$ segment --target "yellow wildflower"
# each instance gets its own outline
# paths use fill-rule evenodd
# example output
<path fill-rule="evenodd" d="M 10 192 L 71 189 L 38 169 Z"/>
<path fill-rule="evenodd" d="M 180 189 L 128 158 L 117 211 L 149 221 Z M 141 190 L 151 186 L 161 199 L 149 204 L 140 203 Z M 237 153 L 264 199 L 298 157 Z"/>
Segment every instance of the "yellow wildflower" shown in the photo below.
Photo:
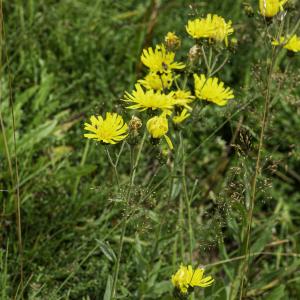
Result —
<path fill-rule="evenodd" d="M 154 72 L 150 72 L 150 73 L 146 75 L 144 79 L 142 79 L 138 80 L 139 83 L 143 85 L 146 89 L 151 89 L 158 90 L 169 89 L 171 86 L 173 81 L 172 74 L 171 72 L 165 72 L 160 75 Z"/>
<path fill-rule="evenodd" d="M 190 103 L 194 101 L 195 97 L 191 95 L 191 92 L 186 90 L 181 90 L 181 89 L 174 92 L 173 93 L 173 98 L 175 99 L 176 105 L 181 106 L 187 107 L 186 108 L 191 110 L 191 108 L 189 105 Z"/>
<path fill-rule="evenodd" d="M 207 38 L 212 39 L 219 42 L 225 41 L 226 47 L 228 44 L 228 35 L 232 34 L 235 31 L 232 27 L 232 22 L 230 21 L 227 23 L 221 16 L 208 14 L 206 18 L 197 19 L 193 20 L 189 20 L 186 29 L 189 35 L 196 39 L 203 38 Z"/>
<path fill-rule="evenodd" d="M 173 116 L 172 120 L 175 124 L 179 124 L 183 122 L 185 120 L 190 116 L 190 114 L 186 108 L 185 107 L 182 111 L 174 116 Z"/>
<path fill-rule="evenodd" d="M 100 141 L 107 144 L 115 144 L 120 141 L 124 139 L 127 135 L 128 127 L 126 123 L 125 124 L 122 117 L 116 113 L 112 113 L 106 112 L 106 119 L 103 119 L 102 116 L 94 116 L 94 115 L 90 117 L 91 124 L 87 123 L 84 123 L 85 126 L 84 129 L 93 133 L 84 134 L 84 137 L 95 140 Z"/>
<path fill-rule="evenodd" d="M 273 40 L 272 45 L 278 46 L 281 45 L 286 49 L 290 51 L 297 52 L 299 52 L 300 50 L 300 37 L 298 37 L 295 33 L 291 38 L 280 37 L 280 41 Z"/>
<path fill-rule="evenodd" d="M 169 71 L 173 69 L 182 69 L 186 66 L 182 63 L 174 62 L 175 57 L 175 53 L 167 51 L 164 45 L 157 45 L 154 51 L 151 46 L 147 49 L 144 49 L 141 58 L 142 63 L 147 67 L 153 72 L 164 72 Z"/>
<path fill-rule="evenodd" d="M 173 32 L 168 32 L 166 36 L 165 37 L 165 43 L 167 47 L 167 48 L 171 49 L 175 49 L 179 47 L 180 47 L 181 43 L 181 41 L 179 37 Z"/>
<path fill-rule="evenodd" d="M 223 82 L 219 81 L 219 79 L 215 77 L 211 78 L 206 78 L 205 74 L 201 74 L 200 77 L 196 74 L 194 74 L 195 86 L 195 93 L 198 98 L 213 102 L 218 105 L 223 106 L 227 104 L 228 100 L 235 98 L 233 92 L 229 87 L 225 88 Z"/>
<path fill-rule="evenodd" d="M 194 20 L 189 20 L 187 25 L 186 26 L 186 30 L 189 35 L 196 39 L 203 38 L 209 38 L 213 32 L 214 28 L 212 22 L 207 19 L 203 18 L 199 18 Z M 211 19 L 211 15 L 207 15 L 210 16 Z"/>
<path fill-rule="evenodd" d="M 269 18 L 274 16 L 277 15 L 280 10 L 283 10 L 283 5 L 289 0 L 259 0 L 259 7 L 261 15 L 262 15 L 265 17 L 269 17 Z"/>
<path fill-rule="evenodd" d="M 172 276 L 171 280 L 173 285 L 183 294 L 184 294 L 188 293 L 188 289 L 190 288 L 199 287 L 206 287 L 210 286 L 213 282 L 214 280 L 211 276 L 203 277 L 204 273 L 204 269 L 202 268 L 198 268 L 194 271 L 191 265 L 185 266 L 181 265 L 178 271 L 173 275 Z"/>
<path fill-rule="evenodd" d="M 127 107 L 127 108 L 132 109 L 138 109 L 141 111 L 145 111 L 146 109 L 150 109 L 154 110 L 159 109 L 168 111 L 172 109 L 175 103 L 174 102 L 174 98 L 173 100 L 172 94 L 164 94 L 159 91 L 155 91 L 151 89 L 144 91 L 139 83 L 134 86 L 136 90 L 132 92 L 132 94 L 125 92 L 124 100 L 125 102 L 134 103 L 134 104 Z"/>
<path fill-rule="evenodd" d="M 219 42 L 225 41 L 225 45 L 228 46 L 228 35 L 232 34 L 234 31 L 231 25 L 232 23 L 230 20 L 227 24 L 224 18 L 214 15 L 212 21 L 214 25 L 214 31 L 211 37 L 213 39 Z"/>
<path fill-rule="evenodd" d="M 168 121 L 165 113 L 164 113 L 159 116 L 152 117 L 152 118 L 148 120 L 146 125 L 147 129 L 150 134 L 154 139 L 158 139 L 162 137 L 164 137 L 170 149 L 173 149 L 173 145 L 169 137 L 166 135 L 168 131 Z"/>

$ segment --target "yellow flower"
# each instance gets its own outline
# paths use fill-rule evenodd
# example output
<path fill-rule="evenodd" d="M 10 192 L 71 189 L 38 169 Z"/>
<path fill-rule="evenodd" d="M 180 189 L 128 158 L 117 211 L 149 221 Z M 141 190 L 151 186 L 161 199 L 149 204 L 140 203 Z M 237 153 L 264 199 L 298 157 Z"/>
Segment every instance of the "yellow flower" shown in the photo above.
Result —
<path fill-rule="evenodd" d="M 214 28 L 212 22 L 207 19 L 203 18 L 199 19 L 200 18 L 193 20 L 189 20 L 187 25 L 186 26 L 186 30 L 189 35 L 196 39 L 203 38 L 209 38 L 213 32 Z M 211 15 L 207 15 L 210 16 L 211 19 Z"/>
<path fill-rule="evenodd" d="M 180 47 L 181 43 L 181 41 L 179 37 L 173 32 L 168 32 L 166 36 L 165 37 L 165 43 L 167 47 L 167 48 L 171 49 L 175 49 L 179 47 Z"/>
<path fill-rule="evenodd" d="M 164 94 L 159 91 L 155 91 L 151 89 L 144 91 L 139 83 L 134 86 L 136 90 L 132 92 L 132 95 L 125 91 L 125 102 L 135 103 L 134 104 L 127 107 L 127 108 L 132 109 L 138 109 L 141 111 L 143 111 L 147 109 L 151 109 L 154 110 L 159 109 L 169 111 L 173 108 L 174 104 L 174 100 L 172 96 L 172 94 Z"/>
<path fill-rule="evenodd" d="M 289 0 L 259 0 L 259 7 L 261 15 L 262 15 L 265 17 L 272 17 L 276 15 L 277 15 L 280 10 L 283 10 L 283 5 Z"/>
<path fill-rule="evenodd" d="M 284 38 L 286 37 L 280 37 L 280 41 L 279 42 L 275 40 L 272 43 L 272 45 L 278 46 L 281 45 L 286 49 L 290 51 L 297 52 L 299 52 L 300 50 L 300 37 L 298 37 L 295 33 L 293 36 L 289 38 L 290 37 Z"/>
<path fill-rule="evenodd" d="M 185 120 L 190 116 L 190 114 L 186 108 L 184 108 L 180 113 L 175 115 L 172 119 L 175 124 L 177 124 L 181 123 Z"/>
<path fill-rule="evenodd" d="M 213 39 L 220 42 L 225 41 L 225 45 L 228 46 L 228 35 L 232 34 L 234 31 L 231 25 L 232 23 L 230 20 L 227 24 L 224 18 L 223 18 L 216 15 L 213 16 L 213 20 L 214 28 L 215 28 L 213 33 L 212 36 Z"/>
<path fill-rule="evenodd" d="M 151 72 L 150 73 L 146 75 L 144 79 L 138 80 L 139 83 L 143 85 L 146 89 L 151 89 L 158 90 L 169 89 L 171 86 L 173 81 L 172 74 L 171 72 L 165 72 L 160 75 L 156 74 L 158 73 Z"/>
<path fill-rule="evenodd" d="M 91 139 L 98 140 L 96 141 L 101 141 L 106 144 L 115 144 L 120 141 L 124 139 L 127 135 L 128 127 L 126 123 L 125 124 L 122 117 L 116 113 L 112 113 L 106 112 L 106 119 L 103 119 L 102 116 L 94 116 L 94 115 L 90 117 L 91 124 L 87 123 L 84 123 L 85 126 L 84 129 L 93 133 L 84 134 L 84 137 Z"/>
<path fill-rule="evenodd" d="M 211 276 L 203 277 L 204 273 L 204 269 L 202 268 L 198 268 L 194 271 L 191 265 L 185 266 L 181 265 L 178 271 L 173 275 L 171 279 L 172 283 L 182 294 L 186 294 L 187 293 L 189 288 L 200 287 L 206 287 L 210 286 L 213 282 L 214 280 Z"/>
<path fill-rule="evenodd" d="M 165 113 L 164 113 L 159 116 L 152 117 L 152 118 L 148 120 L 146 125 L 147 129 L 150 134 L 154 139 L 158 139 L 162 137 L 164 137 L 170 149 L 173 149 L 173 145 L 169 137 L 166 135 L 168 131 L 168 121 Z"/>
<path fill-rule="evenodd" d="M 205 74 L 201 74 L 200 77 L 196 74 L 194 74 L 195 86 L 195 90 L 196 96 L 200 99 L 202 99 L 213 102 L 218 105 L 223 106 L 227 104 L 228 100 L 235 98 L 233 92 L 229 87 L 225 88 L 223 82 L 219 81 L 218 83 L 219 79 L 215 77 L 211 78 L 206 78 Z"/>
<path fill-rule="evenodd" d="M 190 103 L 194 101 L 195 97 L 191 95 L 191 92 L 186 90 L 178 90 L 174 92 L 173 93 L 173 98 L 175 99 L 176 105 L 181 106 L 187 107 L 186 108 L 191 110 L 191 108 L 189 105 Z"/>
<path fill-rule="evenodd" d="M 142 63 L 147 67 L 153 72 L 164 72 L 169 71 L 173 69 L 182 69 L 186 66 L 182 63 L 174 62 L 175 57 L 175 53 L 173 52 L 168 52 L 165 47 L 164 45 L 157 45 L 154 51 L 151 46 L 147 49 L 144 49 L 141 58 Z"/>
<path fill-rule="evenodd" d="M 189 35 L 196 39 L 203 38 L 207 38 L 215 40 L 219 42 L 225 41 L 226 47 L 228 44 L 228 35 L 232 34 L 235 31 L 232 27 L 232 22 L 230 21 L 227 23 L 221 16 L 208 14 L 206 18 L 197 19 L 193 20 L 189 20 L 186 29 Z"/>

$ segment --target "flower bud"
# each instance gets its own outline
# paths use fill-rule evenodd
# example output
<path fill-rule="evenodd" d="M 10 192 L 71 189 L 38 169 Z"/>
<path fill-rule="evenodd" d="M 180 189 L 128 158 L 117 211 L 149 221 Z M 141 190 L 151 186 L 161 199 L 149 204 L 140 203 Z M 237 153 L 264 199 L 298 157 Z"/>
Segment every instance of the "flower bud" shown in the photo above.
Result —
<path fill-rule="evenodd" d="M 194 46 L 190 48 L 188 55 L 189 61 L 192 63 L 196 61 L 200 56 L 201 54 L 201 50 L 200 45 L 197 44 L 195 45 Z"/>
<path fill-rule="evenodd" d="M 152 138 L 152 144 L 154 141 L 158 142 L 160 138 L 164 137 L 170 149 L 174 149 L 171 141 L 169 137 L 166 135 L 168 131 L 168 121 L 166 115 L 167 114 L 161 114 L 163 115 L 153 117 L 147 121 L 147 129 L 150 134 Z"/>
<path fill-rule="evenodd" d="M 245 14 L 249 17 L 253 17 L 254 15 L 254 10 L 252 6 L 250 6 L 252 5 L 248 3 L 244 3 L 244 10 Z"/>
<path fill-rule="evenodd" d="M 141 119 L 135 116 L 132 116 L 132 117 L 128 124 L 129 126 L 129 131 L 137 131 L 142 127 L 142 123 Z"/>
<path fill-rule="evenodd" d="M 128 124 L 129 126 L 129 134 L 127 142 L 131 145 L 135 145 L 138 144 L 140 137 L 139 130 L 142 126 L 142 120 L 135 116 L 132 116 L 132 117 Z"/>
<path fill-rule="evenodd" d="M 181 45 L 181 39 L 173 32 L 168 32 L 166 36 L 165 37 L 165 43 L 168 50 L 173 50 L 178 49 Z"/>

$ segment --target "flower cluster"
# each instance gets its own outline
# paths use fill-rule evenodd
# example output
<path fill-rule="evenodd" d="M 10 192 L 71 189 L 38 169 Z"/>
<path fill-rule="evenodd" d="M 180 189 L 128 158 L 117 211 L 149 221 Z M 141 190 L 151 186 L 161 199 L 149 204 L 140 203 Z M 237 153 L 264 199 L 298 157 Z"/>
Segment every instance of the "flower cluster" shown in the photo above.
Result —
<path fill-rule="evenodd" d="M 224 87 L 224 83 L 215 77 L 212 77 L 208 74 L 193 74 L 187 69 L 186 64 L 175 59 L 176 54 L 174 51 L 180 47 L 181 43 L 181 39 L 173 32 L 169 32 L 165 38 L 165 44 L 160 44 L 143 50 L 141 57 L 141 61 L 148 70 L 144 78 L 138 80 L 133 91 L 129 92 L 125 92 L 123 100 L 127 109 L 135 110 L 139 113 L 144 112 L 148 112 L 149 118 L 146 122 L 146 127 L 152 139 L 158 141 L 163 137 L 171 150 L 174 147 L 168 134 L 170 126 L 169 122 L 172 121 L 176 126 L 182 123 L 191 116 L 195 99 L 203 100 L 214 103 L 220 106 L 226 105 L 229 100 L 235 98 L 232 91 L 229 87 Z M 94 139 L 106 144 L 114 144 L 131 135 L 130 130 L 121 117 L 115 113 L 107 113 L 106 118 L 91 116 L 91 124 L 85 123 L 85 129 L 91 132 L 83 136 Z M 217 43 L 223 43 L 228 44 L 228 36 L 234 32 L 231 21 L 227 22 L 221 16 L 209 14 L 205 18 L 188 21 L 186 28 L 188 34 L 196 40 L 196 46 L 198 40 L 202 38 L 206 38 Z M 194 87 L 189 90 L 187 82 L 191 74 L 194 78 Z M 193 63 L 191 59 L 186 63 Z M 213 43 L 208 47 L 214 47 Z"/>
<path fill-rule="evenodd" d="M 169 130 L 171 126 L 170 122 L 177 126 L 187 120 L 193 112 L 195 100 L 204 100 L 222 106 L 226 105 L 228 101 L 234 98 L 233 92 L 229 87 L 225 87 L 223 82 L 216 77 L 210 76 L 210 72 L 197 74 L 192 73 L 190 66 L 195 62 L 190 56 L 188 62 L 181 62 L 175 59 L 176 54 L 175 51 L 181 46 L 181 39 L 173 32 L 169 32 L 165 38 L 164 43 L 143 50 L 140 58 L 142 63 L 148 70 L 144 77 L 138 80 L 131 92 L 125 92 L 123 100 L 127 109 L 134 110 L 138 113 L 145 112 L 144 117 L 147 130 L 155 145 L 163 137 L 170 149 L 173 149 L 173 144 L 170 138 Z M 215 42 L 210 44 L 206 47 L 213 47 L 217 43 L 228 45 L 228 36 L 234 32 L 231 21 L 226 22 L 224 18 L 218 15 L 208 14 L 206 17 L 188 21 L 186 28 L 189 35 L 195 39 L 195 44 L 191 49 L 198 47 L 199 40 L 203 38 Z M 130 128 L 124 122 L 122 117 L 115 113 L 107 113 L 106 118 L 91 116 L 91 124 L 85 123 L 85 129 L 90 132 L 84 135 L 85 137 L 97 140 L 105 144 L 114 144 L 124 139 L 129 135 L 130 139 L 132 135 Z M 188 82 L 191 77 L 195 78 L 193 84 Z M 135 130 L 134 134 L 135 138 L 139 136 Z M 200 70 L 204 69 L 200 65 Z M 197 50 L 194 56 L 197 56 Z"/>
<path fill-rule="evenodd" d="M 232 91 L 229 87 L 224 87 L 224 83 L 217 78 L 209 76 L 209 74 L 194 74 L 186 67 L 188 63 L 179 62 L 175 59 L 176 53 L 173 51 L 180 46 L 181 41 L 174 32 L 169 32 L 165 38 L 165 45 L 161 44 L 143 50 L 141 57 L 141 61 L 148 70 L 144 78 L 138 80 L 133 91 L 125 93 L 123 101 L 127 104 L 126 108 L 144 112 L 148 111 L 150 117 L 146 123 L 146 127 L 153 140 L 164 137 L 170 149 L 174 148 L 168 133 L 170 126 L 170 120 L 175 125 L 181 124 L 190 117 L 194 107 L 195 99 L 204 100 L 214 103 L 220 106 L 226 105 L 229 100 L 235 98 Z M 186 27 L 187 33 L 197 41 L 202 38 L 206 38 L 217 43 L 223 43 L 228 44 L 228 36 L 234 32 L 231 21 L 227 22 L 221 16 L 208 14 L 206 18 L 189 21 Z M 191 74 L 194 76 L 194 87 L 189 90 L 187 82 Z M 215 45 L 211 44 L 211 48 Z"/>
<path fill-rule="evenodd" d="M 171 278 L 172 283 L 176 290 L 181 294 L 187 294 L 191 291 L 196 287 L 207 287 L 211 285 L 214 281 L 214 279 L 210 276 L 204 277 L 204 268 L 198 268 L 194 270 L 191 265 L 185 266 L 181 265 L 179 269 Z"/>

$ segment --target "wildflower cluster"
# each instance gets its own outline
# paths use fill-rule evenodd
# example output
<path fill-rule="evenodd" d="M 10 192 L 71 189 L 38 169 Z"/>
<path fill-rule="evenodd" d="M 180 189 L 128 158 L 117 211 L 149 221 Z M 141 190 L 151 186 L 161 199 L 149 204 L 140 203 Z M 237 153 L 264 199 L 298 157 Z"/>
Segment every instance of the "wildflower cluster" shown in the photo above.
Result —
<path fill-rule="evenodd" d="M 153 140 L 165 139 L 170 149 L 173 149 L 173 144 L 168 134 L 171 120 L 176 125 L 180 124 L 190 117 L 195 99 L 204 100 L 214 103 L 220 106 L 226 105 L 228 101 L 234 98 L 232 90 L 224 85 L 222 81 L 216 77 L 209 76 L 211 74 L 197 73 L 193 74 L 190 70 L 191 60 L 184 62 L 177 61 L 175 51 L 181 46 L 181 39 L 173 32 L 169 32 L 165 38 L 165 44 L 160 44 L 143 50 L 141 57 L 141 61 L 148 71 L 144 78 L 138 80 L 133 91 L 129 92 L 125 92 L 123 100 L 127 109 L 134 110 L 138 113 L 147 112 L 142 119 L 147 118 L 146 125 L 148 132 Z M 208 39 L 211 43 L 210 47 L 214 46 L 212 42 L 228 44 L 228 38 L 233 32 L 231 21 L 227 22 L 221 16 L 208 14 L 206 17 L 188 21 L 186 28 L 187 33 L 195 40 L 196 45 L 200 44 L 202 39 Z M 108 114 L 108 116 L 116 116 L 114 118 L 108 117 L 106 121 L 99 117 L 99 122 L 95 123 L 96 117 L 91 118 L 92 124 L 85 124 L 85 129 L 93 132 L 84 136 L 88 138 L 93 138 L 103 142 L 112 144 L 122 140 L 127 136 L 128 125 L 119 122 L 123 118 L 115 114 Z M 189 90 L 187 82 L 190 77 L 194 78 L 193 88 Z M 112 125 L 113 119 L 117 123 Z"/>
<path fill-rule="evenodd" d="M 169 121 L 177 125 L 189 118 L 193 110 L 195 99 L 206 100 L 221 106 L 225 105 L 229 100 L 234 98 L 233 91 L 229 88 L 224 87 L 224 83 L 215 77 L 212 77 L 208 74 L 191 74 L 190 68 L 191 60 L 184 62 L 178 62 L 175 58 L 176 54 L 174 51 L 182 44 L 180 39 L 174 32 L 169 32 L 165 38 L 165 44 L 160 44 L 143 50 L 141 57 L 141 61 L 148 70 L 147 74 L 135 84 L 135 89 L 131 92 L 125 92 L 124 100 L 127 104 L 127 108 L 137 110 L 141 112 L 148 111 L 149 118 L 146 123 L 146 127 L 153 140 L 165 137 L 170 149 L 174 148 L 170 139 L 167 135 L 170 127 Z M 208 14 L 206 18 L 189 21 L 186 27 L 186 31 L 191 37 L 195 39 L 196 44 L 202 39 L 207 39 L 216 43 L 220 43 L 224 42 L 228 46 L 228 36 L 234 32 L 230 21 L 226 22 L 221 16 Z M 187 81 L 190 77 L 190 73 L 194 78 L 193 90 L 188 89 Z"/>

